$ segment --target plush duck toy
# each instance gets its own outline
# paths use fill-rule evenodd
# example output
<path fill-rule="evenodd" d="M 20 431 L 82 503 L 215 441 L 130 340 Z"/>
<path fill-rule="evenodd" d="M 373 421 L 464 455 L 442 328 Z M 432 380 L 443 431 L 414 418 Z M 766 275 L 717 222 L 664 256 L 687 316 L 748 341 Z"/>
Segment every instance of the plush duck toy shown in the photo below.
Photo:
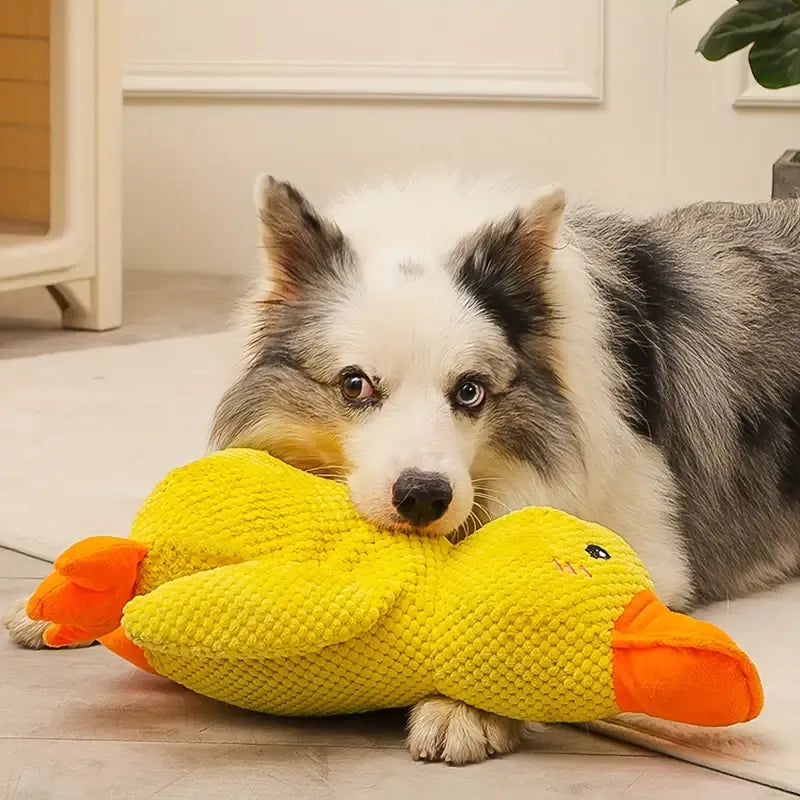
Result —
<path fill-rule="evenodd" d="M 534 721 L 587 721 L 629 710 L 695 724 L 726 725 L 754 718 L 762 707 L 762 690 L 754 665 L 727 635 L 712 625 L 668 610 L 655 598 L 647 572 L 631 548 L 612 532 L 552 509 L 530 508 L 504 516 L 456 546 L 443 539 L 379 529 L 358 516 L 343 485 L 300 472 L 262 452 L 228 449 L 175 470 L 156 488 L 137 516 L 129 539 L 95 536 L 66 550 L 28 604 L 30 617 L 52 621 L 45 638 L 54 647 L 95 638 L 136 665 L 176 681 L 197 692 L 241 707 L 284 715 L 326 715 L 407 706 L 429 695 L 444 695 L 505 716 Z"/>

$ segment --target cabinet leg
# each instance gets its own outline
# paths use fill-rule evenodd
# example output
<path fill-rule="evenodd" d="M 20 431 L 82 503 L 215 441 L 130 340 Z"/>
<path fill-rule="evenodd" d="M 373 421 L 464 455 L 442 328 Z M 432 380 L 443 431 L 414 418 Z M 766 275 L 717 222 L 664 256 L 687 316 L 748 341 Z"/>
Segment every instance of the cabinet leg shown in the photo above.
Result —
<path fill-rule="evenodd" d="M 65 328 L 100 331 L 113 329 L 121 326 L 121 301 L 119 288 L 105 285 L 102 279 L 96 277 L 47 286 L 48 291 L 61 310 L 62 316 L 62 323 Z"/>

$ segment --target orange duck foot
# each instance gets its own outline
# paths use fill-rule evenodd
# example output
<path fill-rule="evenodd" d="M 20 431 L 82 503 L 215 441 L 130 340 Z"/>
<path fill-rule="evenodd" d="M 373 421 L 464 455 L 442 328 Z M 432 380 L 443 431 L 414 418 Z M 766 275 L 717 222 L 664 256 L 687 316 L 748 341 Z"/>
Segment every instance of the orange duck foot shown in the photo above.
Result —
<path fill-rule="evenodd" d="M 28 602 L 26 610 L 30 619 L 50 621 L 57 624 L 48 627 L 44 637 L 46 643 L 54 647 L 92 641 L 113 632 L 119 627 L 124 606 L 132 598 L 140 564 L 147 553 L 147 547 L 141 543 L 115 537 L 102 536 L 85 539 L 68 548 L 55 562 L 55 571 L 44 579 Z"/>
<path fill-rule="evenodd" d="M 112 632 L 99 638 L 102 645 L 130 663 L 139 668 L 154 674 L 158 674 L 151 665 L 144 650 L 129 639 L 126 635 L 122 627 L 120 626 Z"/>

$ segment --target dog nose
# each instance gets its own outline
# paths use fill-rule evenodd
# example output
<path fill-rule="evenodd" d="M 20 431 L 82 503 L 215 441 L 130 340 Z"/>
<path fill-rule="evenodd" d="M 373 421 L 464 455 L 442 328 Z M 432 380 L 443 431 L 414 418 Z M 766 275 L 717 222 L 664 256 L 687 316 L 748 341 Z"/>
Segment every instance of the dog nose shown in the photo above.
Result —
<path fill-rule="evenodd" d="M 450 483 L 444 475 L 437 473 L 431 473 L 413 469 L 402 471 L 392 487 L 392 503 L 403 517 L 414 525 L 420 527 L 440 518 L 445 514 L 452 500 L 452 489 Z"/>

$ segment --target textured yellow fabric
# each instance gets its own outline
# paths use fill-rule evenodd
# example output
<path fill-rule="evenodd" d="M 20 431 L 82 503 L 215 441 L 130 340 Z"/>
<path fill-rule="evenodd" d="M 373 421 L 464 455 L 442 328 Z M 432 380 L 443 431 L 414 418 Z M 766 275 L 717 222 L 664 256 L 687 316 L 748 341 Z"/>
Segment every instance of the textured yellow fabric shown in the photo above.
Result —
<path fill-rule="evenodd" d="M 584 721 L 617 713 L 612 675 L 611 628 L 633 596 L 652 586 L 645 569 L 630 547 L 612 532 L 551 509 L 525 509 L 495 521 L 456 547 L 444 540 L 383 531 L 358 518 L 345 487 L 293 469 L 261 452 L 230 449 L 177 469 L 158 486 L 139 513 L 130 537 L 148 545 L 134 597 L 124 608 L 123 627 L 130 639 L 143 648 L 156 671 L 198 692 L 238 706 L 285 715 L 323 715 L 408 705 L 438 692 L 500 714 L 527 720 Z"/>

